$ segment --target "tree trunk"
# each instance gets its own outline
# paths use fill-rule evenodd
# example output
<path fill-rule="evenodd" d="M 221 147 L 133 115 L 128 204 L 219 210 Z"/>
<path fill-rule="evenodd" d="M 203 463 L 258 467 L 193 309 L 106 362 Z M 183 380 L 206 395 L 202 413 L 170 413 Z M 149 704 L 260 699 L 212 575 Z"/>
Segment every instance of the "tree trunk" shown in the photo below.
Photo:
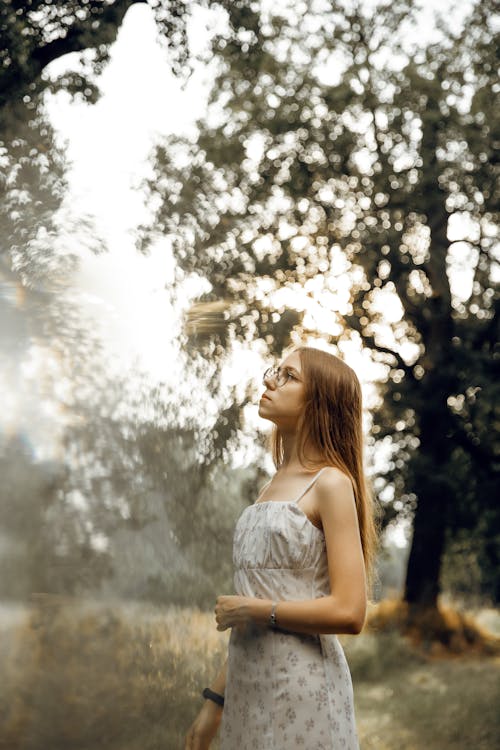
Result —
<path fill-rule="evenodd" d="M 411 467 L 411 486 L 418 498 L 413 523 L 413 537 L 407 570 L 404 597 L 408 604 L 421 608 L 437 608 L 437 600 L 439 592 L 439 577 L 448 521 L 448 511 L 452 496 L 448 472 L 451 444 L 448 438 L 449 430 L 449 414 L 446 408 L 446 395 L 448 391 L 445 376 L 429 374 L 424 389 L 430 396 L 423 401 L 433 406 L 420 414 L 420 447 Z M 435 403 L 441 403 L 443 408 L 436 410 Z M 442 394 L 441 398 L 435 398 L 438 392 Z"/>
<path fill-rule="evenodd" d="M 433 483 L 432 478 L 426 479 L 422 478 L 418 492 L 418 504 L 414 519 L 413 539 L 407 569 L 404 597 L 408 604 L 423 608 L 437 607 L 437 599 L 439 592 L 439 577 L 442 553 L 444 548 L 446 525 L 446 514 L 440 489 L 437 483 Z"/>
<path fill-rule="evenodd" d="M 421 383 L 419 425 L 420 446 L 410 468 L 410 487 L 417 496 L 417 504 L 413 524 L 413 540 L 409 558 L 405 586 L 405 600 L 416 609 L 437 609 L 437 599 L 439 592 L 439 577 L 448 521 L 448 509 L 451 496 L 449 479 L 447 474 L 451 449 L 451 429 L 447 398 L 453 391 L 454 375 L 450 367 L 453 358 L 450 350 L 454 327 L 451 311 L 451 293 L 447 272 L 446 260 L 449 244 L 447 237 L 448 213 L 444 194 L 439 182 L 442 167 L 437 156 L 440 144 L 442 123 L 438 98 L 428 95 L 426 111 L 423 116 L 421 206 L 422 212 L 427 215 L 427 224 L 430 230 L 429 256 L 424 265 L 427 278 L 432 288 L 432 293 L 422 313 L 429 321 L 422 335 L 425 351 L 422 361 L 426 373 Z"/>

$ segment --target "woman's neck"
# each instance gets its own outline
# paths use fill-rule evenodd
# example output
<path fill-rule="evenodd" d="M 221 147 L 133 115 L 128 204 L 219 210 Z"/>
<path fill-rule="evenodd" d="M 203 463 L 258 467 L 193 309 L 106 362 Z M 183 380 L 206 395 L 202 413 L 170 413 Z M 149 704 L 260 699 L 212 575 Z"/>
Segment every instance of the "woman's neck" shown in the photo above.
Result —
<path fill-rule="evenodd" d="M 295 434 L 283 435 L 283 459 L 279 467 L 278 471 L 284 473 L 301 475 L 312 472 L 300 462 L 297 455 L 297 442 Z M 315 451 L 306 451 L 306 459 L 313 463 L 324 464 L 324 458 Z"/>

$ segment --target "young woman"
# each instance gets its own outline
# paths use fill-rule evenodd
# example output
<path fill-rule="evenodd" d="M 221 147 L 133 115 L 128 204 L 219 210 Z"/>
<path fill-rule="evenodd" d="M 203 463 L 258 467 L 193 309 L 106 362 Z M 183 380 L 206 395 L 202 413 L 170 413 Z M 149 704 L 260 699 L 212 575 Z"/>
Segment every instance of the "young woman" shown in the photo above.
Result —
<path fill-rule="evenodd" d="M 277 368 L 268 368 L 263 379 L 266 389 L 259 403 L 259 415 L 273 422 L 272 449 L 276 472 L 253 505 L 246 507 L 236 523 L 233 542 L 234 582 L 238 595 L 217 596 L 215 614 L 218 630 L 231 629 L 227 661 L 211 686 L 203 691 L 205 703 L 186 735 L 185 750 L 207 750 L 220 725 L 220 750 L 358 750 L 350 671 L 336 633 L 358 634 L 363 627 L 377 537 L 372 501 L 363 470 L 362 407 L 361 387 L 354 371 L 339 358 L 316 348 L 300 347 L 292 351 Z"/>

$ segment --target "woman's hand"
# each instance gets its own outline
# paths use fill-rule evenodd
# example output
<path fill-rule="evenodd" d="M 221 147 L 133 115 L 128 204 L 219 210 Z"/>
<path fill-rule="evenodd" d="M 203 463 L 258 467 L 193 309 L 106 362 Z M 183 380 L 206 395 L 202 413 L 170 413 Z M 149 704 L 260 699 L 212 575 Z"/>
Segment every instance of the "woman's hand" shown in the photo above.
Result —
<path fill-rule="evenodd" d="M 217 623 L 217 630 L 222 631 L 232 627 L 243 630 L 252 620 L 250 613 L 250 598 L 246 597 L 231 595 L 222 595 L 217 597 L 215 609 L 214 610 Z"/>
<path fill-rule="evenodd" d="M 222 716 L 222 708 L 210 700 L 206 700 L 186 734 L 184 750 L 209 750 L 210 745 L 217 732 Z"/>

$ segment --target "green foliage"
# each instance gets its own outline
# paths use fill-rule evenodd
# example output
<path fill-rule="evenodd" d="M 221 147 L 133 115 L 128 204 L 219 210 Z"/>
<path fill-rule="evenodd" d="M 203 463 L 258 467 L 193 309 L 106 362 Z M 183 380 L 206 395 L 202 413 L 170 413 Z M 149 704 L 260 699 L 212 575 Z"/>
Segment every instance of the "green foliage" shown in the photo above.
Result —
<path fill-rule="evenodd" d="M 150 427 L 147 439 L 158 446 L 158 454 L 149 458 L 143 453 L 144 466 L 137 466 L 134 472 L 143 477 L 146 465 L 150 473 L 148 478 L 154 481 L 155 491 L 145 495 L 141 510 L 140 535 L 136 523 L 119 526 L 111 535 L 110 551 L 113 559 L 113 574 L 103 587 L 104 592 L 131 599 L 186 606 L 210 607 L 221 592 L 233 593 L 232 539 L 235 521 L 247 502 L 252 502 L 257 482 L 254 471 L 249 469 L 235 469 L 220 459 L 214 459 L 211 465 L 205 465 L 195 450 L 199 440 L 199 431 L 181 433 L 172 427 L 163 433 Z M 137 439 L 142 454 L 144 445 L 140 430 Z M 130 492 L 124 496 L 129 501 Z"/>
<path fill-rule="evenodd" d="M 211 124 L 200 122 L 198 142 L 168 142 L 157 152 L 157 173 L 150 188 L 162 198 L 154 230 L 173 235 L 179 282 L 193 270 L 212 284 L 185 328 L 189 360 L 210 391 L 218 395 L 218 376 L 233 339 L 255 342 L 277 355 L 290 343 L 291 332 L 305 333 L 302 312 L 273 301 L 273 292 L 284 287 L 297 288 L 314 279 L 314 295 L 337 321 L 326 337 L 333 345 L 343 336 L 359 336 L 388 372 L 372 427 L 375 439 L 389 441 L 393 452 L 387 472 L 376 481 L 390 521 L 399 515 L 415 518 L 413 554 L 408 562 L 414 597 L 436 596 L 441 553 L 465 532 L 483 540 L 481 558 L 489 591 L 497 591 L 499 513 L 494 503 L 498 462 L 498 421 L 497 290 L 493 280 L 497 184 L 494 54 L 491 2 L 483 0 L 473 5 L 460 33 L 454 35 L 443 20 L 436 21 L 442 37 L 431 45 L 408 41 L 417 9 L 412 2 L 381 3 L 374 13 L 356 5 L 291 4 L 264 12 L 249 2 L 206 2 L 226 10 L 229 31 L 212 40 L 220 67 L 213 87 Z M 130 496 L 130 527 L 143 528 L 158 511 L 155 498 L 164 493 L 180 543 L 199 549 L 188 533 L 191 511 L 200 522 L 200 567 L 210 559 L 210 533 L 204 539 L 201 497 L 210 498 L 209 466 L 226 457 L 242 420 L 243 404 L 221 405 L 220 415 L 204 434 L 174 417 L 168 426 L 117 418 L 120 383 L 102 385 L 97 341 L 79 324 L 77 311 L 63 295 L 77 262 L 60 239 L 75 230 L 75 220 L 61 215 L 65 188 L 63 152 L 56 147 L 42 107 L 44 90 L 61 88 L 95 102 L 95 77 L 107 60 L 109 47 L 132 0 L 89 3 L 65 2 L 4 3 L 0 11 L 1 87 L 0 156 L 2 168 L 1 274 L 2 352 L 8 355 L 7 382 L 15 384 L 19 365 L 35 341 L 55 353 L 70 380 L 76 372 L 75 396 L 65 404 L 70 420 L 65 446 L 88 458 L 65 482 L 67 493 L 83 487 L 98 527 L 111 532 L 116 524 L 120 493 Z M 152 5 L 163 39 L 168 41 L 174 68 L 179 74 L 186 58 L 186 3 L 164 1 Z M 472 294 L 465 300 L 451 290 L 447 273 L 457 247 L 467 251 L 473 271 Z M 46 67 L 68 51 L 83 54 L 78 69 L 51 82 Z M 97 252 L 103 249 L 88 223 L 78 217 L 79 240 Z M 179 462 L 162 476 L 163 449 L 176 458 L 188 449 L 188 464 Z M 382 327 L 388 300 L 399 299 L 400 310 L 388 327 Z M 451 223 L 460 217 L 465 230 L 460 248 L 450 235 Z M 342 299 L 343 279 L 351 281 L 350 299 Z M 144 229 L 145 245 L 155 236 L 150 226 Z"/>
<path fill-rule="evenodd" d="M 32 591 L 73 593 L 98 586 L 117 567 L 108 538 L 156 526 L 155 530 L 182 536 L 183 524 L 188 525 L 207 480 L 207 468 L 221 458 L 238 425 L 231 408 L 222 407 L 210 428 L 203 428 L 174 408 L 179 394 L 153 389 L 136 373 L 133 385 L 129 376 L 112 375 L 108 354 L 70 292 L 79 257 L 68 249 L 76 245 L 96 253 L 106 250 L 89 217 L 72 213 L 66 200 L 65 152 L 57 145 L 44 108 L 44 92 L 62 89 L 93 104 L 98 96 L 96 79 L 106 62 L 124 15 L 137 0 L 64 2 L 38 1 L 29 3 L 7 2 L 0 7 L 0 203 L 0 349 L 3 360 L 2 382 L 7 391 L 17 394 L 22 405 L 15 436 L 1 436 L 0 457 L 6 479 L 1 490 L 3 527 L 1 559 L 7 573 L 2 582 L 2 595 L 23 598 Z M 186 25 L 189 8 L 183 0 L 151 3 L 155 20 L 174 72 L 182 77 L 189 72 Z M 48 440 L 58 440 L 63 457 L 57 467 L 57 479 L 51 484 L 51 467 L 37 461 L 30 451 L 28 435 L 44 429 Z M 72 69 L 54 79 L 49 63 L 71 52 L 80 54 Z M 153 574 L 148 590 L 130 585 L 125 593 L 146 596 L 160 595 Z M 185 597 L 200 570 L 185 563 Z M 26 375 L 25 365 L 37 359 L 43 363 L 40 379 Z M 216 392 L 217 383 L 198 367 L 198 377 Z M 58 426 L 43 417 L 45 409 L 59 413 Z M 186 508 L 186 518 L 175 517 L 175 508 Z M 159 587 L 165 596 L 165 580 Z"/>
<path fill-rule="evenodd" d="M 8 599 L 26 595 L 32 591 L 46 590 L 48 585 L 61 586 L 56 547 L 57 541 L 47 521 L 47 512 L 61 484 L 62 467 L 34 462 L 28 446 L 20 439 L 13 437 L 3 445 L 0 457 L 0 468 L 2 476 L 0 499 L 2 535 L 1 554 L 2 562 L 1 599 Z M 85 545 L 80 545 L 82 552 Z"/>
<path fill-rule="evenodd" d="M 125 14 L 130 7 L 147 0 L 115 0 L 111 3 L 100 0 L 31 0 L 28 4 L 12 0 L 2 3 L 0 10 L 0 108 L 9 102 L 33 100 L 44 88 L 61 89 L 81 96 L 89 102 L 95 102 L 99 92 L 94 79 L 102 70 L 109 58 L 109 47 L 115 40 Z M 151 3 L 161 40 L 168 41 L 168 54 L 174 74 L 185 76 L 189 69 L 186 29 L 188 7 L 185 0 L 167 0 Z M 84 72 L 70 71 L 51 81 L 43 77 L 44 70 L 51 62 L 69 53 L 80 53 Z"/>
<path fill-rule="evenodd" d="M 150 190 L 161 201 L 152 226 L 143 228 L 145 247 L 158 232 L 171 234 L 180 275 L 197 272 L 212 285 L 205 304 L 224 303 L 224 318 L 191 347 L 211 360 L 234 339 L 257 341 L 275 355 L 289 342 L 293 327 L 298 337 L 306 333 L 301 314 L 287 321 L 285 305 L 273 302 L 274 291 L 311 285 L 310 295 L 334 316 L 336 330 L 316 334 L 335 345 L 341 338 L 358 337 L 384 367 L 388 378 L 380 386 L 380 408 L 374 412 L 373 437 L 389 441 L 392 451 L 388 469 L 375 483 L 386 508 L 386 523 L 400 516 L 416 518 L 405 593 L 410 600 L 436 604 L 441 557 L 448 539 L 460 529 L 480 528 L 494 538 L 500 517 L 490 503 L 498 461 L 498 440 L 490 427 L 498 385 L 498 285 L 494 279 L 498 188 L 494 151 L 498 136 L 494 107 L 496 78 L 492 55 L 492 4 L 487 0 L 472 4 L 460 32 L 452 33 L 445 19 L 436 16 L 437 41 L 428 44 L 413 32 L 419 9 L 411 2 L 379 3 L 375 9 L 345 2 L 333 6 L 308 3 L 279 9 L 241 3 L 227 4 L 228 30 L 212 41 L 220 68 L 212 89 L 210 116 L 199 122 L 196 142 L 170 137 L 158 150 Z M 466 253 L 472 277 L 471 296 L 450 287 L 449 270 L 456 270 L 458 252 Z M 350 300 L 342 298 L 344 279 L 350 282 Z M 451 235 L 459 226 L 464 236 Z"/>
<path fill-rule="evenodd" d="M 489 523 L 488 513 L 474 529 L 473 533 L 462 529 L 457 533 L 449 544 L 443 559 L 441 574 L 441 588 L 456 600 L 469 607 L 480 607 L 497 601 L 500 594 L 498 576 L 498 562 L 500 558 L 500 535 L 494 536 L 495 518 Z"/>

